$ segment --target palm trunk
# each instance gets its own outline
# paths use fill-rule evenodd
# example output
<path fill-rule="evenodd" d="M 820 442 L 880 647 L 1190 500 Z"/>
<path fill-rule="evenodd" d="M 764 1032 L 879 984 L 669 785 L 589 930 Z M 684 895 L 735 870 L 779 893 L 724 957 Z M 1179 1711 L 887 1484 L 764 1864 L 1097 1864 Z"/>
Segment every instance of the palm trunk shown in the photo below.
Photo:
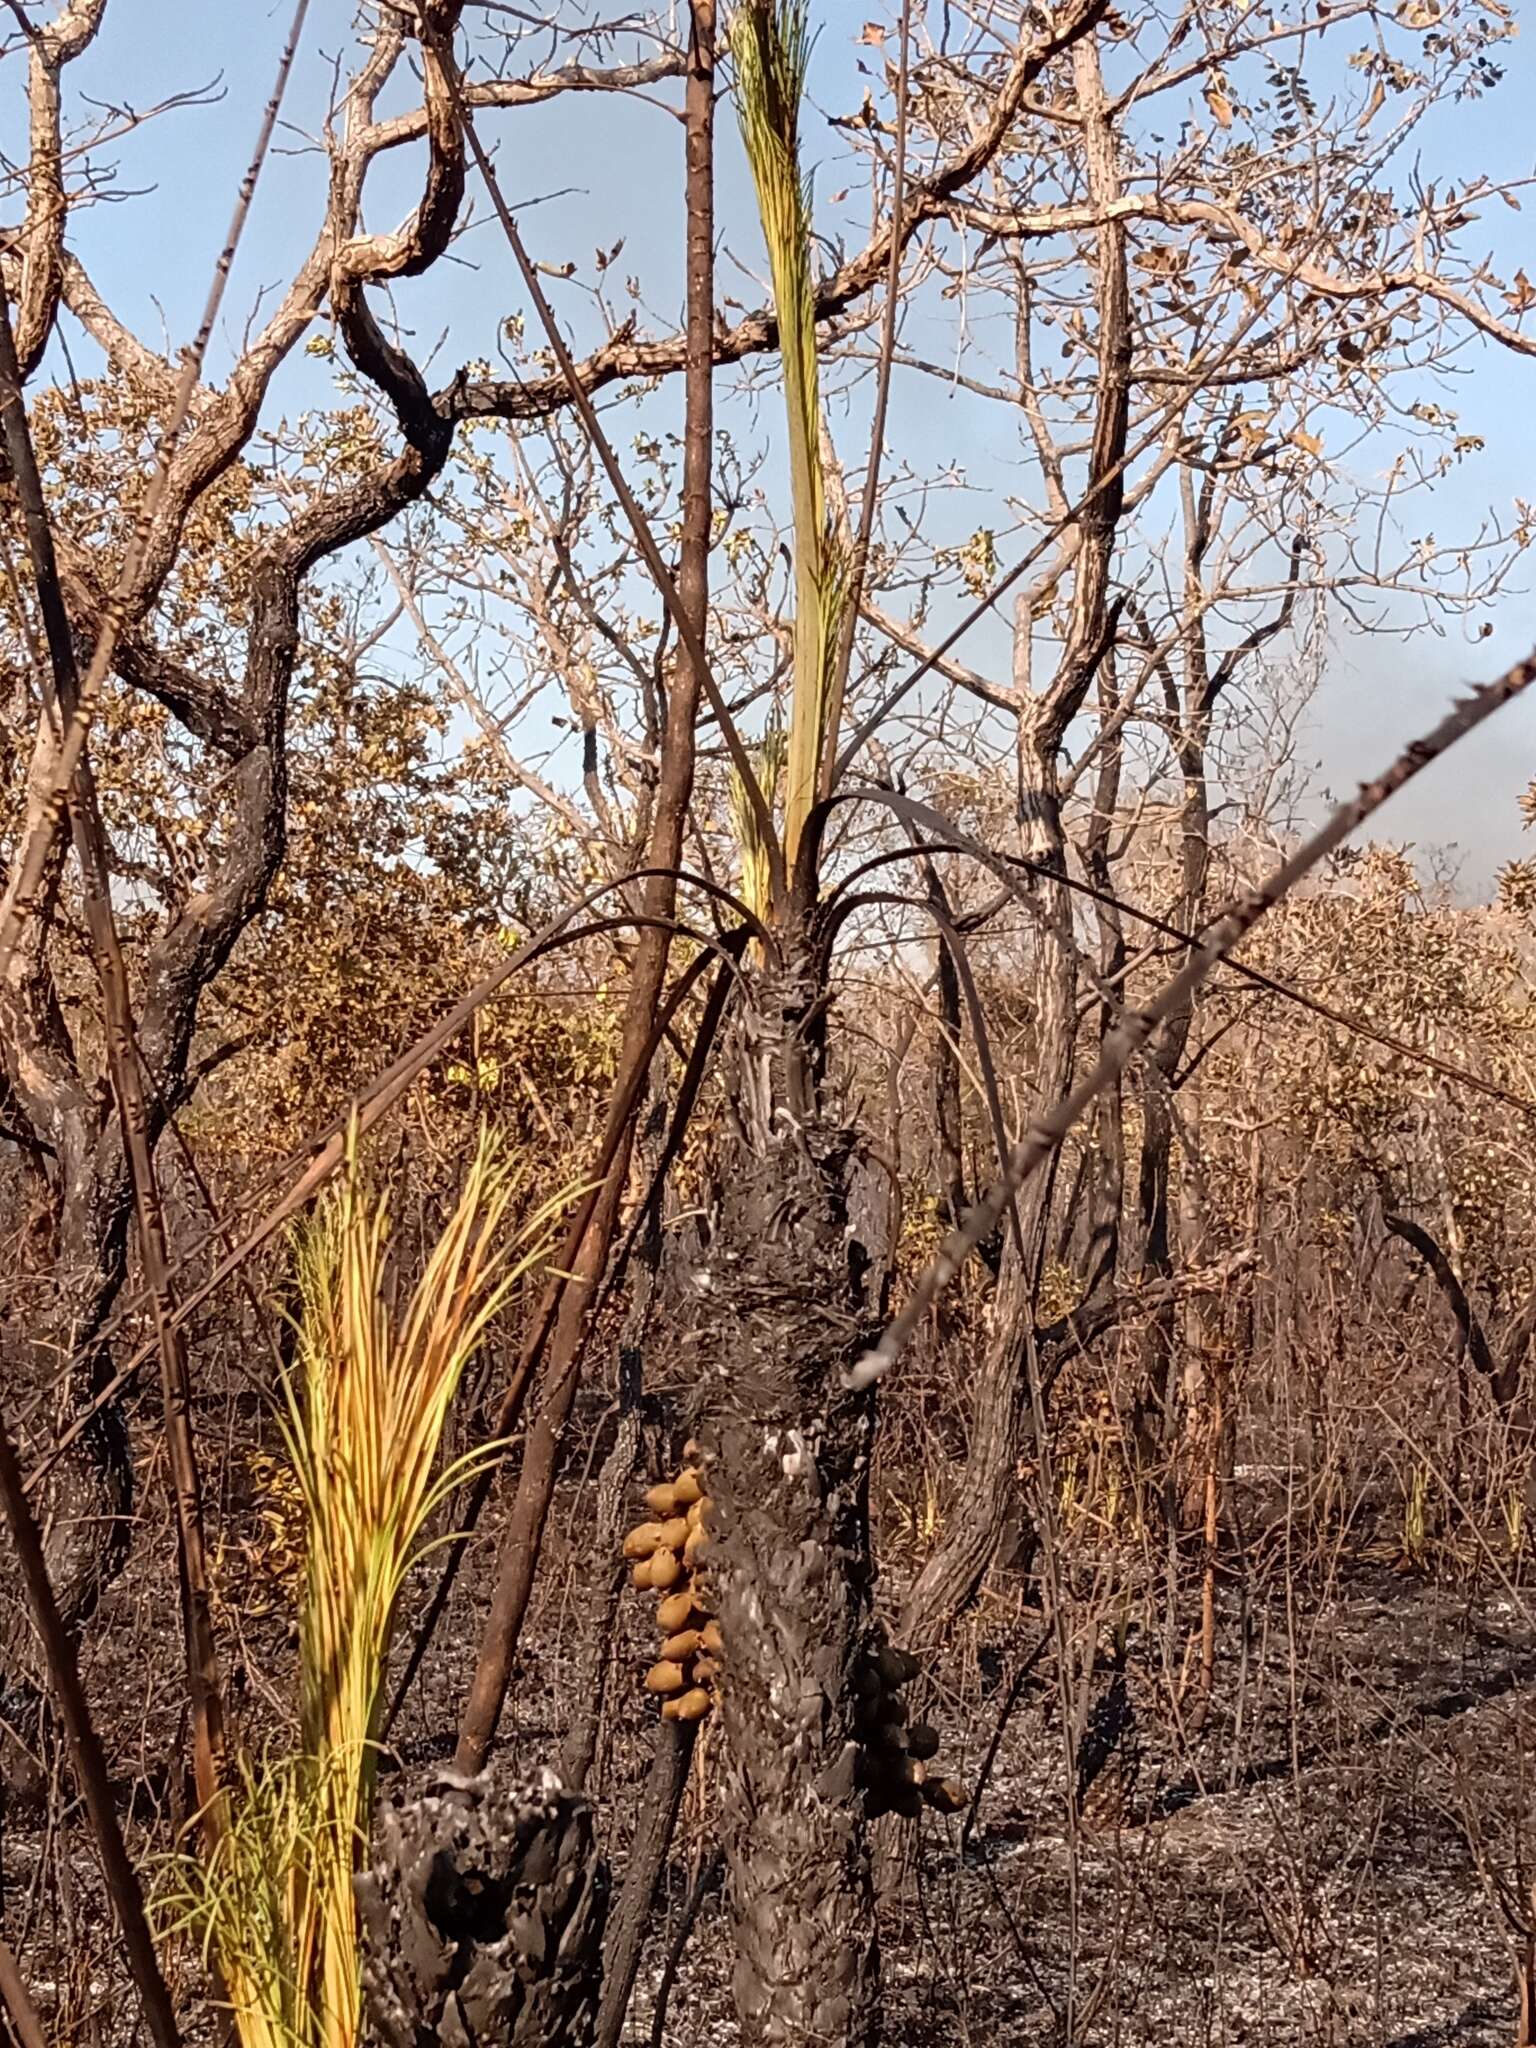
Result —
<path fill-rule="evenodd" d="M 735 1994 L 743 2041 L 757 2048 L 862 2048 L 876 2038 L 879 1975 L 868 1835 L 858 1791 L 857 1663 L 868 1642 L 870 1574 L 866 1500 L 873 1402 L 843 1390 L 840 1375 L 862 1342 L 861 1257 L 847 1225 L 851 1140 L 823 1113 L 813 1035 L 821 991 L 809 948 L 786 934 L 783 963 L 760 971 L 743 1005 L 736 1048 L 742 1142 L 723 1179 L 726 1190 L 693 1332 L 703 1393 L 698 1431 L 713 1508 L 709 1587 L 725 1641 L 721 1810 L 736 1949 Z"/>
<path fill-rule="evenodd" d="M 400 1790 L 382 1805 L 375 1858 L 357 1884 L 364 1945 L 363 1999 L 367 2039 L 381 2048 L 414 2048 L 427 2041 L 456 2042 L 463 2048 L 583 2048 L 592 2040 L 608 1899 L 608 1874 L 597 1851 L 590 1807 L 544 1770 L 520 1782 L 448 1775 L 429 1782 L 418 1797 Z"/>

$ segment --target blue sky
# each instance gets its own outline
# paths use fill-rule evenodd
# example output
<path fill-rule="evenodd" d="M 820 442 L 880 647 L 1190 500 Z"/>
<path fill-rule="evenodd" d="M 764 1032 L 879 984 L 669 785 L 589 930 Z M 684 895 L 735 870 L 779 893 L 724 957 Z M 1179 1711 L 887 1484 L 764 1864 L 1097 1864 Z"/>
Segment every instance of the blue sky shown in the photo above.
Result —
<path fill-rule="evenodd" d="M 151 339 L 178 345 L 191 336 L 288 24 L 291 0 L 112 0 L 100 42 L 68 75 L 70 91 L 140 109 L 219 78 L 222 103 L 170 113 L 115 147 L 120 188 L 137 195 L 79 217 L 75 242 L 105 295 Z M 677 155 L 677 128 L 653 107 L 586 98 L 496 119 L 502 175 L 534 246 L 563 257 L 627 238 L 621 268 L 643 275 L 648 313 L 659 324 L 673 320 L 680 295 L 680 220 L 670 168 Z M 1494 612 L 1492 636 L 1471 646 L 1455 626 L 1441 636 L 1339 638 L 1302 747 L 1336 791 L 1379 767 L 1401 741 L 1427 724 L 1459 684 L 1488 676 L 1536 643 L 1536 599 L 1517 586 Z M 295 251 L 313 233 L 323 196 L 323 165 L 293 129 L 313 135 L 329 97 L 332 58 L 349 47 L 350 0 L 312 0 L 304 50 L 285 111 L 292 126 L 267 168 L 225 303 L 224 361 L 262 294 L 280 288 Z M 1536 704 L 1518 706 L 1392 806 L 1382 824 L 1395 838 L 1461 846 L 1469 885 L 1482 885 L 1499 861 L 1536 846 L 1521 830 L 1514 799 L 1536 773 Z M 1439 537 L 1475 532 L 1490 505 L 1506 513 L 1517 493 L 1536 498 L 1536 363 L 1478 343 L 1463 353 L 1451 402 L 1486 446 L 1437 486 L 1432 522 Z M 1536 58 L 1519 38 L 1501 52 L 1505 83 L 1475 106 L 1448 110 L 1420 135 L 1423 175 L 1463 183 L 1475 173 L 1524 178 L 1536 170 Z M 399 301 L 424 350 L 447 328 L 453 357 L 439 359 L 444 378 L 464 355 L 490 353 L 497 320 L 522 304 L 500 239 L 484 229 L 460 249 L 464 264 L 434 273 L 429 290 Z M 930 380 L 896 379 L 892 433 L 918 456 L 953 457 L 985 476 L 984 414 L 945 401 Z M 867 9 L 827 4 L 812 86 L 832 110 L 851 111 L 858 99 L 856 28 Z M 1536 193 L 1521 214 L 1487 206 L 1477 227 L 1501 275 L 1536 266 Z M 404 151 L 376 191 L 372 225 L 388 226 L 410 201 L 413 163 Z M 324 366 L 301 359 L 278 386 L 278 404 L 323 402 Z M 739 217 L 745 184 L 729 125 L 725 126 L 723 212 Z M 838 165 L 828 158 L 818 169 L 819 225 L 835 233 Z M 751 304 L 760 298 L 758 283 L 722 265 L 719 291 Z M 20 58 L 12 57 L 6 141 L 19 114 Z M 860 222 L 842 223 L 850 246 L 862 238 Z"/>

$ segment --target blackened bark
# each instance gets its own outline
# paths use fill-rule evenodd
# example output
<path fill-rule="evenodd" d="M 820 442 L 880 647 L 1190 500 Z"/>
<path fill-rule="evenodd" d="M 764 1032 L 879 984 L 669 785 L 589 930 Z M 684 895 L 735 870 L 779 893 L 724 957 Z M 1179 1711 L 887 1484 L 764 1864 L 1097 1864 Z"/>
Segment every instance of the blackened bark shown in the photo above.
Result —
<path fill-rule="evenodd" d="M 867 1323 L 858 1280 L 870 1262 L 849 1237 L 847 1195 L 852 1141 L 821 1115 L 811 1038 L 819 988 L 812 960 L 785 935 L 785 964 L 763 969 L 739 1015 L 736 1068 L 744 1146 L 724 1176 L 725 1192 L 693 1330 L 703 1405 L 697 1430 L 713 1508 L 707 1579 L 725 1644 L 720 1710 L 724 1736 L 720 1803 L 736 1956 L 734 1987 L 743 2040 L 754 2048 L 862 2048 L 876 2039 L 879 1971 L 868 1833 L 858 1789 L 857 1671 L 869 1636 L 870 1563 L 866 1501 L 873 1404 L 841 1386 Z"/>
<path fill-rule="evenodd" d="M 553 1772 L 543 1771 L 523 1783 L 502 1787 L 487 1776 L 469 1780 L 446 1776 L 417 1798 L 398 1792 L 381 1807 L 374 1865 L 356 1880 L 364 1942 L 363 1982 L 365 2034 L 383 2048 L 423 2048 L 450 2041 L 464 2048 L 588 2048 L 599 1986 L 608 1876 L 596 1850 L 590 1808 L 566 1792 Z"/>
<path fill-rule="evenodd" d="M 177 1515 L 179 1579 L 187 1660 L 197 1792 L 205 1830 L 216 1831 L 224 1752 L 222 1697 L 207 1576 L 201 1483 L 191 1422 L 191 1389 L 184 1341 L 175 1322 L 164 1206 L 156 1171 L 128 977 L 112 905 L 108 848 L 88 748 L 82 748 L 70 788 L 69 810 L 88 931 L 100 989 L 108 1067 L 135 1199 L 140 1257 L 151 1302 L 162 1367 L 162 1397 L 170 1476 Z M 52 531 L 28 422 L 5 294 L 0 291 L 0 376 L 6 457 L 21 508 L 53 690 L 44 690 L 45 711 L 63 726 L 79 713 L 79 679 Z"/>
<path fill-rule="evenodd" d="M 52 1435 L 98 1396 L 113 1374 L 111 1357 L 96 1341 L 126 1272 L 127 1179 L 104 1190 L 83 1171 L 59 1193 L 56 1232 L 58 1289 L 53 1313 L 28 1332 L 7 1332 L 0 1365 L 13 1398 L 36 1397 L 38 1404 L 23 1442 L 29 1459 L 43 1449 Z M 97 1410 L 70 1450 L 53 1467 L 39 1505 L 44 1510 L 46 1558 L 66 1627 L 73 1638 L 86 1626 L 129 1555 L 133 1528 L 135 1475 L 122 1407 L 114 1401 Z M 38 1678 L 30 1630 L 7 1590 L 0 1602 L 0 1685 L 19 1687 L 7 1709 L 28 1719 L 26 1705 Z M 107 1196 L 97 1208 L 92 1196 Z"/>
<path fill-rule="evenodd" d="M 1502 1411 L 1508 1410 L 1518 1390 L 1520 1359 L 1512 1346 L 1507 1348 L 1503 1359 L 1496 1355 L 1485 1328 L 1449 1258 L 1432 1234 L 1413 1219 L 1388 1211 L 1381 1217 L 1386 1230 L 1406 1242 L 1422 1259 L 1436 1281 L 1456 1321 L 1460 1342 L 1478 1372 L 1488 1381 L 1493 1398 Z"/>

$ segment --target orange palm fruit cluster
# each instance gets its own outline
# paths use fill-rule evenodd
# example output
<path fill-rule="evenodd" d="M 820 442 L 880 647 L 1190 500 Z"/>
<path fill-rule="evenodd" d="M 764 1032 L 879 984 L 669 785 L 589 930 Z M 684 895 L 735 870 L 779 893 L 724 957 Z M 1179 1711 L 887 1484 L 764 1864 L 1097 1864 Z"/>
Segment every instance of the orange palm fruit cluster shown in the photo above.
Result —
<path fill-rule="evenodd" d="M 644 1498 L 654 1518 L 641 1524 L 624 1539 L 624 1556 L 633 1561 L 632 1579 L 635 1586 L 661 1593 L 656 1617 L 662 1638 L 659 1656 L 645 1676 L 645 1688 L 661 1697 L 663 1718 L 687 1722 L 700 1721 L 713 1707 L 722 1644 L 719 1628 L 703 1601 L 699 1561 L 709 1542 L 707 1519 L 711 1503 L 696 1465 L 697 1445 L 685 1445 L 685 1462 L 675 1480 L 651 1487 Z"/>
<path fill-rule="evenodd" d="M 882 1641 L 862 1665 L 857 1682 L 866 1728 L 862 1773 L 868 1813 L 872 1818 L 891 1811 L 911 1819 L 918 1816 L 924 1806 L 949 1815 L 964 1809 L 969 1796 L 959 1780 L 932 1774 L 929 1768 L 941 1744 L 937 1731 L 925 1722 L 911 1723 L 899 1690 L 917 1677 L 920 1666 L 910 1654 Z"/>

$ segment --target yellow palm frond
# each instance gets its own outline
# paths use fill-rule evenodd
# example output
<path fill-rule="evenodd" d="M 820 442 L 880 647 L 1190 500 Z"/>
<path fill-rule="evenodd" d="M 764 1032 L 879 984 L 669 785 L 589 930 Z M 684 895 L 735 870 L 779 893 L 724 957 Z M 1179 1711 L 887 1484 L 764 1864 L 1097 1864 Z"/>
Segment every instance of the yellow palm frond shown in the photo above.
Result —
<path fill-rule="evenodd" d="M 731 809 L 742 856 L 741 894 L 746 905 L 760 921 L 767 922 L 771 913 L 771 867 L 753 805 L 749 802 L 739 776 L 733 768 L 730 778 Z M 773 810 L 782 776 L 785 752 L 785 736 L 781 727 L 772 727 L 765 736 L 754 763 L 759 786 Z"/>
<path fill-rule="evenodd" d="M 488 1446 L 440 1471 L 437 1458 L 451 1405 L 469 1360 L 517 1281 L 548 1251 L 550 1225 L 570 1196 L 564 1191 L 515 1228 L 509 1223 L 520 1175 L 492 1138 L 481 1137 L 459 1199 L 402 1314 L 387 1306 L 388 1207 L 365 1191 L 353 1150 L 341 1181 L 296 1236 L 301 1307 L 296 1366 L 283 1385 L 280 1419 L 303 1505 L 307 1549 L 299 1612 L 299 1731 L 295 1754 L 242 1770 L 228 1830 L 211 1862 L 182 1862 L 169 1896 L 180 1924 L 199 1930 L 225 1982 L 241 2048 L 354 2048 L 359 2022 L 360 1963 L 353 1884 L 372 1809 L 378 1731 L 399 1594 L 434 1509 L 498 1446 Z"/>
<path fill-rule="evenodd" d="M 792 701 L 785 762 L 785 858 L 791 869 L 815 796 L 824 749 L 836 740 L 826 729 L 842 606 L 846 590 L 846 565 L 829 517 L 821 452 L 819 378 L 809 194 L 799 163 L 799 116 L 809 52 L 806 0 L 741 0 L 730 31 L 739 115 L 770 264 L 784 380 L 793 527 L 795 598 Z"/>

